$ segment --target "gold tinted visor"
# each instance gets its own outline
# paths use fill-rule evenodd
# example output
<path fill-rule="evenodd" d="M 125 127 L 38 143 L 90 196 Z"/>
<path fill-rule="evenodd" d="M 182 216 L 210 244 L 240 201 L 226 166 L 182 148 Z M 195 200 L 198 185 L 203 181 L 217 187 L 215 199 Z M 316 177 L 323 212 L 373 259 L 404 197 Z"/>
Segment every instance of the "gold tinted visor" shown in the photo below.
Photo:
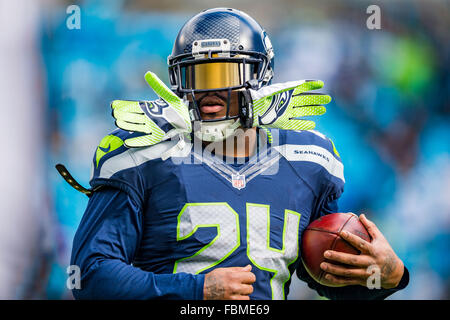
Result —
<path fill-rule="evenodd" d="M 247 81 L 257 76 L 253 73 L 254 65 L 235 62 L 211 62 L 209 63 L 205 63 L 190 65 L 182 67 L 182 87 L 185 89 L 194 89 L 198 90 L 213 89 L 226 88 L 242 86 Z"/>

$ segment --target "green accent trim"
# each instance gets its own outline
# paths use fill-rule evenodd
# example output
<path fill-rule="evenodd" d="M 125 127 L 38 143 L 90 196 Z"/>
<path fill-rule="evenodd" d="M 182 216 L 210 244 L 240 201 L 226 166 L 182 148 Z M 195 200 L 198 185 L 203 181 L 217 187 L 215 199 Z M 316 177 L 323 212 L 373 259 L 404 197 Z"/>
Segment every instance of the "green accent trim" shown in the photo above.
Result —
<path fill-rule="evenodd" d="M 275 275 L 271 276 L 270 282 L 272 299 L 274 299 L 274 286 L 273 281 L 278 275 L 280 270 L 270 269 L 257 264 L 250 256 L 250 241 L 249 237 L 250 223 L 250 218 L 249 218 L 251 207 L 262 207 L 266 209 L 267 218 L 266 235 L 266 249 L 284 255 L 286 248 L 287 221 L 290 214 L 294 215 L 298 217 L 296 228 L 297 232 L 295 237 L 296 241 L 296 253 L 294 258 L 287 262 L 286 266 L 287 276 L 285 280 L 281 282 L 282 298 L 285 299 L 285 292 L 284 290 L 286 282 L 292 277 L 289 271 L 289 266 L 295 262 L 299 256 L 299 238 L 298 231 L 301 218 L 301 214 L 291 210 L 285 209 L 284 218 L 282 240 L 282 249 L 278 249 L 270 247 L 270 206 L 262 204 L 246 203 L 246 229 L 247 227 L 246 252 L 248 257 L 252 264 L 261 270 L 271 272 Z M 185 236 L 180 236 L 180 231 L 181 217 L 185 212 L 188 207 L 197 206 L 210 206 L 225 205 L 235 216 L 236 220 L 236 233 L 237 241 L 235 246 L 227 253 L 217 261 L 195 272 L 196 275 L 219 264 L 231 255 L 241 245 L 240 236 L 239 215 L 225 202 L 214 202 L 210 203 L 188 203 L 184 205 L 177 218 L 177 241 L 182 241 L 192 236 L 199 228 L 206 227 L 215 227 L 217 230 L 217 236 L 193 255 L 175 261 L 173 273 L 176 273 L 179 262 L 194 258 L 199 255 L 221 238 L 220 224 L 201 224 L 195 225 L 194 229 Z"/>
<path fill-rule="evenodd" d="M 283 228 L 283 247 L 284 245 L 284 230 L 286 226 L 286 222 L 287 216 L 288 214 L 292 214 L 298 216 L 298 224 L 296 228 L 298 231 L 299 229 L 301 218 L 301 214 L 296 212 L 292 210 L 285 209 L 285 216 L 284 218 L 285 220 Z M 299 255 L 299 249 L 300 251 L 299 244 L 299 236 L 297 231 L 296 242 L 296 246 L 297 248 L 295 258 L 291 259 L 293 260 L 287 264 L 286 267 L 289 271 L 289 266 L 294 263 L 298 259 Z M 289 277 L 282 283 L 283 293 L 283 299 L 285 299 L 285 295 L 284 288 L 285 284 L 291 277 L 290 271 L 289 273 Z"/>
<path fill-rule="evenodd" d="M 96 167 L 98 167 L 99 162 L 103 156 L 110 152 L 111 152 L 121 147 L 124 143 L 124 141 L 118 137 L 114 135 L 108 135 L 103 138 L 97 148 L 96 153 Z M 107 149 L 107 151 L 106 152 L 101 149 Z"/>
<path fill-rule="evenodd" d="M 335 146 L 334 142 L 330 139 L 329 139 L 332 144 L 333 148 L 333 152 L 340 158 L 340 155 Z"/>
<path fill-rule="evenodd" d="M 235 246 L 226 254 L 221 258 L 215 262 L 195 272 L 196 275 L 220 263 L 233 253 L 240 245 L 240 238 L 239 215 L 231 207 L 228 203 L 224 202 L 212 202 L 210 203 L 186 203 L 180 212 L 177 218 L 177 241 L 181 241 L 186 239 L 192 236 L 199 228 L 206 227 L 216 227 L 217 231 L 217 235 L 213 240 L 198 251 L 194 255 L 187 257 L 179 259 L 175 262 L 174 266 L 173 273 L 176 273 L 179 262 L 194 258 L 215 243 L 221 236 L 219 224 L 202 224 L 196 225 L 194 229 L 190 233 L 183 237 L 180 236 L 180 223 L 181 217 L 184 213 L 188 207 L 197 206 L 208 206 L 223 205 L 227 206 L 230 211 L 235 215 L 236 221 L 236 232 L 237 242 Z"/>
<path fill-rule="evenodd" d="M 267 137 L 269 144 L 272 144 L 273 140 L 272 134 L 268 128 L 262 127 L 258 127 L 261 129 L 265 131 L 267 135 Z"/>
<path fill-rule="evenodd" d="M 299 216 L 298 222 L 300 223 L 301 214 L 291 210 L 286 209 L 284 216 L 283 230 L 282 241 L 282 250 L 270 247 L 270 205 L 257 204 L 251 203 L 246 203 L 247 237 L 247 255 L 250 261 L 258 268 L 262 270 L 275 273 L 270 280 L 270 284 L 272 292 L 272 301 L 274 298 L 273 281 L 277 275 L 279 271 L 277 270 L 264 267 L 258 264 L 252 259 L 250 255 L 249 230 L 249 206 L 260 207 L 265 207 L 267 215 L 267 236 L 266 249 L 283 254 L 284 254 L 285 250 L 285 239 L 287 224 L 287 218 L 288 214 L 293 214 Z M 298 232 L 296 237 L 297 243 L 297 252 L 296 257 L 292 261 L 287 264 L 287 268 L 298 259 L 299 246 L 298 237 Z M 284 285 L 290 278 L 290 272 L 288 271 L 289 276 L 282 284 L 282 298 L 285 299 Z M 297 225 L 297 230 L 299 228 Z"/>

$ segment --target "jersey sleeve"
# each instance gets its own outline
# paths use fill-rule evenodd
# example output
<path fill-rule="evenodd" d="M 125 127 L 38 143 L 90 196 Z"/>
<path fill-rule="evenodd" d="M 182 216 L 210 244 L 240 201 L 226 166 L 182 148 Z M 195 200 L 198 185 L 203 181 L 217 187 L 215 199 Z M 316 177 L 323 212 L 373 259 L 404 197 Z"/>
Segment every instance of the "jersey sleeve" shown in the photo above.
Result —
<path fill-rule="evenodd" d="M 313 210 L 311 215 L 310 222 L 315 220 L 322 216 L 333 213 L 339 212 L 339 200 L 344 190 L 344 185 L 343 181 L 335 181 L 324 179 L 323 182 L 322 192 L 318 195 L 317 200 L 317 204 Z"/>
<path fill-rule="evenodd" d="M 143 225 L 141 208 L 129 194 L 119 189 L 106 186 L 95 192 L 90 199 L 86 210 L 74 238 L 71 260 L 71 265 L 76 265 L 80 268 L 81 282 L 81 288 L 72 290 L 75 299 L 124 299 L 128 300 L 147 299 L 203 299 L 203 291 L 204 275 L 194 275 L 185 273 L 169 274 L 157 274 L 140 269 L 132 265 L 142 234 Z"/>
<path fill-rule="evenodd" d="M 311 215 L 310 222 L 315 220 L 324 215 L 334 213 L 339 211 L 338 205 L 338 201 L 344 191 L 345 182 L 344 173 L 344 167 L 340 155 L 335 146 L 334 142 L 329 138 L 315 131 L 311 131 L 317 136 L 315 140 L 317 145 L 319 145 L 328 152 L 324 157 L 327 160 L 320 175 L 320 179 L 317 183 L 317 203 Z"/>
<path fill-rule="evenodd" d="M 345 180 L 344 175 L 344 167 L 339 154 L 332 140 L 319 132 L 314 130 L 308 130 L 306 131 L 279 131 L 278 134 L 279 145 L 274 148 L 281 153 L 301 178 L 314 194 L 315 200 L 310 217 L 310 222 L 316 219 L 323 215 L 338 211 L 337 201 L 344 191 Z"/>

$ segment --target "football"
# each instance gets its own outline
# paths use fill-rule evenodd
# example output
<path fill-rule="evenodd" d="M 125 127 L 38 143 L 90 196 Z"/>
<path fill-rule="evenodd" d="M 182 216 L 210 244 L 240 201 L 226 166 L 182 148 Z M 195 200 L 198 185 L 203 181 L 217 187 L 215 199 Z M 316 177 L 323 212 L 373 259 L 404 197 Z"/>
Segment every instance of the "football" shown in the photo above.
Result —
<path fill-rule="evenodd" d="M 371 238 L 363 224 L 359 220 L 358 216 L 352 213 L 334 213 L 323 216 L 314 221 L 307 227 L 302 236 L 301 253 L 302 262 L 310 276 L 322 285 L 331 286 L 338 286 L 328 282 L 324 277 L 325 272 L 320 268 L 320 264 L 324 261 L 328 261 L 323 255 L 326 250 L 331 250 L 353 254 L 361 253 L 349 243 L 340 237 L 339 234 L 342 231 L 346 231 L 355 235 L 367 241 L 371 242 Z M 330 263 L 339 264 L 333 261 L 329 261 Z"/>

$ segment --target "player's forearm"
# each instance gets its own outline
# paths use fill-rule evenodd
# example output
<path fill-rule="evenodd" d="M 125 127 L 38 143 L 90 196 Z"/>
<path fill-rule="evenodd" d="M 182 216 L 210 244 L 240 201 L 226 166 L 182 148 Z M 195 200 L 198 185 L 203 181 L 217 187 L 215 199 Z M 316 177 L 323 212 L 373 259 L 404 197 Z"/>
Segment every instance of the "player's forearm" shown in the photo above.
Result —
<path fill-rule="evenodd" d="M 203 291 L 204 275 L 193 275 L 184 273 L 172 274 L 157 274 L 145 271 L 127 264 L 119 260 L 105 260 L 97 261 L 89 268 L 81 271 L 81 289 L 73 289 L 72 291 L 75 298 L 80 299 L 95 300 L 99 299 L 128 300 L 165 299 L 203 299 Z"/>

